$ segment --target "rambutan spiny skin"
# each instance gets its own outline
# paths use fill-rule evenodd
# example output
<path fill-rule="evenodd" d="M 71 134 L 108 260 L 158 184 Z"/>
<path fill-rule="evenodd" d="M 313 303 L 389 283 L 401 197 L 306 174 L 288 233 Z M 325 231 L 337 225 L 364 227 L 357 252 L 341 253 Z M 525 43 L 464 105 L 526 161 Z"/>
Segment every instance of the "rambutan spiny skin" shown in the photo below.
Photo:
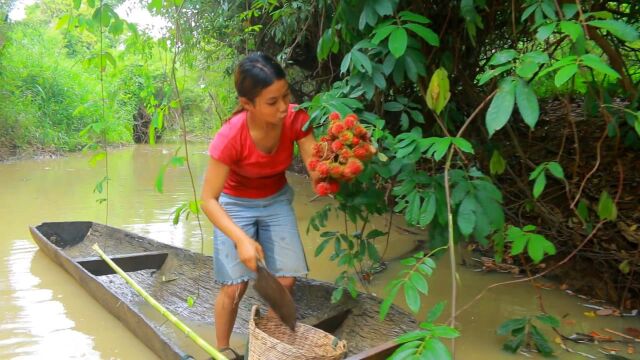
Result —
<path fill-rule="evenodd" d="M 361 173 L 363 171 L 364 167 L 363 163 L 359 160 L 354 158 L 351 158 L 347 163 L 343 172 L 344 175 L 347 180 L 351 180 Z"/>
<path fill-rule="evenodd" d="M 342 143 L 346 145 L 350 145 L 352 141 L 353 137 L 353 133 L 351 131 L 345 130 L 343 131 L 342 131 L 338 138 Z"/>
<path fill-rule="evenodd" d="M 323 177 L 325 177 L 329 175 L 329 166 L 328 162 L 324 161 L 317 163 L 316 171 Z"/>
<path fill-rule="evenodd" d="M 331 145 L 332 150 L 336 153 L 337 153 L 344 148 L 344 144 L 338 140 L 334 140 Z"/>
<path fill-rule="evenodd" d="M 328 182 L 329 186 L 329 190 L 331 194 L 335 194 L 339 191 L 340 187 L 340 185 L 337 181 L 333 180 L 329 180 Z"/>
<path fill-rule="evenodd" d="M 319 182 L 315 187 L 315 191 L 318 195 L 322 196 L 326 196 L 330 194 L 331 192 L 331 185 L 327 182 Z"/>
<path fill-rule="evenodd" d="M 343 176 L 344 166 L 337 163 L 333 163 L 329 165 L 329 174 L 332 178 L 337 179 L 342 179 Z"/>
<path fill-rule="evenodd" d="M 366 160 L 370 157 L 370 153 L 367 147 L 368 145 L 365 144 L 354 148 L 353 153 L 356 158 L 362 161 Z"/>
<path fill-rule="evenodd" d="M 313 148 L 313 157 L 308 165 L 310 170 L 316 172 L 319 176 L 314 189 L 318 195 L 325 196 L 339 192 L 341 182 L 351 182 L 364 170 L 364 163 L 372 158 L 376 151 L 370 142 L 370 134 L 359 122 L 358 117 L 354 114 L 350 114 L 342 118 L 339 113 L 335 112 L 328 115 L 330 120 L 326 134 L 319 139 L 319 143 Z"/>
<path fill-rule="evenodd" d="M 361 125 L 357 125 L 353 130 L 355 136 L 362 138 L 368 134 L 367 130 L 362 126 Z"/>
<path fill-rule="evenodd" d="M 354 114 L 348 114 L 344 119 L 344 125 L 347 129 L 351 129 L 356 125 L 358 121 L 358 117 Z"/>
<path fill-rule="evenodd" d="M 309 160 L 308 166 L 310 171 L 316 171 L 318 165 L 320 161 L 319 159 L 314 159 L 316 158 Z"/>
<path fill-rule="evenodd" d="M 339 122 L 335 122 L 330 128 L 329 134 L 334 136 L 335 137 L 339 137 L 344 130 L 345 130 L 345 126 L 343 123 Z"/>

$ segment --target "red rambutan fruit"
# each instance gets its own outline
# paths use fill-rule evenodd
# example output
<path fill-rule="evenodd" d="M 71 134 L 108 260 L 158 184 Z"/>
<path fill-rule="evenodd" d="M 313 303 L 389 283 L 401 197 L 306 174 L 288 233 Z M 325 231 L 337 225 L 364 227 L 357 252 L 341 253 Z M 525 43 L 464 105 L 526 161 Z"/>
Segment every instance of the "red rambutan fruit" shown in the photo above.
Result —
<path fill-rule="evenodd" d="M 318 195 L 322 196 L 326 196 L 330 194 L 331 192 L 331 185 L 327 182 L 319 182 L 315 187 L 315 191 Z"/>
<path fill-rule="evenodd" d="M 332 121 L 335 121 L 340 120 L 340 114 L 337 112 L 333 112 L 329 115 L 329 119 Z"/>
<path fill-rule="evenodd" d="M 314 171 L 316 170 L 319 163 L 319 160 L 317 159 L 311 159 L 308 164 L 309 170 Z"/>
<path fill-rule="evenodd" d="M 341 132 L 339 136 L 339 140 L 343 143 L 347 145 L 351 144 L 351 142 L 353 138 L 353 134 L 351 131 L 345 130 Z"/>
<path fill-rule="evenodd" d="M 358 123 L 358 119 L 356 115 L 354 114 L 348 114 L 344 119 L 344 124 L 346 128 L 351 129 Z"/>
<path fill-rule="evenodd" d="M 340 185 L 337 181 L 333 180 L 329 180 L 328 182 L 330 191 L 331 194 L 335 194 L 339 191 L 340 187 Z"/>
<path fill-rule="evenodd" d="M 325 177 L 329 175 L 329 164 L 325 161 L 321 162 L 320 161 L 317 165 L 316 170 L 322 177 Z"/>
<path fill-rule="evenodd" d="M 339 122 L 335 122 L 330 128 L 329 133 L 330 134 L 336 137 L 340 136 L 340 135 L 345 129 L 345 127 L 343 123 Z"/>
<path fill-rule="evenodd" d="M 344 145 L 343 143 L 338 140 L 336 140 L 332 142 L 331 147 L 333 151 L 337 153 L 342 149 L 343 149 Z"/>
<path fill-rule="evenodd" d="M 363 163 L 359 160 L 354 158 L 349 159 L 349 160 L 345 166 L 344 173 L 343 171 L 344 175 L 347 179 L 352 179 L 358 175 L 363 171 L 364 167 Z"/>

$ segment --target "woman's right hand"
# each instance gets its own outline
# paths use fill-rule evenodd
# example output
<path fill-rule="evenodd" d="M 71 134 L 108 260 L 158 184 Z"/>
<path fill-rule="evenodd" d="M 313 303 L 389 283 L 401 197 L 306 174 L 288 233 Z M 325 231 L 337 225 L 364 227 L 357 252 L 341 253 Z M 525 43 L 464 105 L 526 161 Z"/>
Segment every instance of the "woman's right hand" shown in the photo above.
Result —
<path fill-rule="evenodd" d="M 260 244 L 256 241 L 252 239 L 246 239 L 240 241 L 237 245 L 237 250 L 238 256 L 240 260 L 246 267 L 255 272 L 257 272 L 257 263 L 258 259 L 264 259 L 264 255 L 263 250 Z"/>

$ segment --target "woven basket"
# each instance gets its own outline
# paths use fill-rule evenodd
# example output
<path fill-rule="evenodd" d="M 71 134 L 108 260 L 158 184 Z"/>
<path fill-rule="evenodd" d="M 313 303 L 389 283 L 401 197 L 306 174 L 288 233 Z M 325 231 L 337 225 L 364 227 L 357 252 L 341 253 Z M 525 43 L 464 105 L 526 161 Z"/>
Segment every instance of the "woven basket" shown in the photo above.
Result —
<path fill-rule="evenodd" d="M 249 329 L 248 360 L 334 360 L 343 359 L 346 354 L 347 346 L 345 341 L 341 341 L 332 335 L 314 327 L 298 322 L 293 332 L 275 315 L 270 313 L 260 317 L 258 305 L 252 307 Z"/>

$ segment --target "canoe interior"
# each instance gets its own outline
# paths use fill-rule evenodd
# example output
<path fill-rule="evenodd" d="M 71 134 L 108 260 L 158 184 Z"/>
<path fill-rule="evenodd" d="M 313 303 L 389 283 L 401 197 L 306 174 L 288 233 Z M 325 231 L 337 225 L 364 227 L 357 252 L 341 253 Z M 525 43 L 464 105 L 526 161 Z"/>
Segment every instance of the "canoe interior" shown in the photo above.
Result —
<path fill-rule="evenodd" d="M 198 359 L 209 357 L 153 309 L 108 266 L 90 247 L 96 243 L 139 285 L 155 299 L 209 342 L 214 344 L 213 321 L 213 302 L 220 286 L 213 281 L 213 261 L 211 257 L 157 242 L 129 232 L 93 222 L 60 222 L 56 223 L 43 223 L 35 228 L 34 240 L 42 247 L 38 239 L 40 234 L 77 267 L 80 274 L 91 282 L 98 282 L 112 293 L 118 301 L 127 305 L 144 322 L 149 323 L 163 341 L 173 342 L 173 346 Z M 416 330 L 416 321 L 409 315 L 395 306 L 391 308 L 385 321 L 379 321 L 377 311 L 381 299 L 362 293 L 357 300 L 345 295 L 340 303 L 332 304 L 330 299 L 334 287 L 328 283 L 307 279 L 299 279 L 294 289 L 294 299 L 299 320 L 329 332 L 348 342 L 348 355 L 355 359 L 379 359 L 371 350 L 386 344 L 385 350 L 390 348 L 389 341 L 405 332 Z M 268 307 L 250 286 L 241 302 L 233 333 L 247 334 L 251 305 L 258 304 L 264 309 Z M 190 296 L 196 299 L 195 304 L 189 308 L 186 300 Z M 176 358 L 172 356 L 159 354 L 163 358 Z M 135 325 L 131 332 L 136 333 Z"/>

